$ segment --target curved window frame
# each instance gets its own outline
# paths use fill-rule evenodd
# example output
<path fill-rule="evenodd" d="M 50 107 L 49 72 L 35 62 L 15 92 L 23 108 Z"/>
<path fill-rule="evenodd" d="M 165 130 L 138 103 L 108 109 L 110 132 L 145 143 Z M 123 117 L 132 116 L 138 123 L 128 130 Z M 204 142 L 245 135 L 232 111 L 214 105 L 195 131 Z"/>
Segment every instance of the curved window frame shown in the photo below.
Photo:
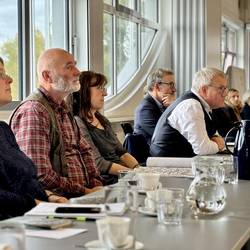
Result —
<path fill-rule="evenodd" d="M 141 66 L 144 62 L 155 40 L 156 36 L 160 29 L 159 18 L 159 1 L 157 1 L 157 12 L 156 16 L 157 22 L 154 22 L 144 18 L 140 14 L 140 1 L 136 0 L 134 5 L 135 9 L 131 9 L 125 6 L 121 5 L 119 0 L 115 0 L 112 6 L 103 2 L 103 13 L 106 13 L 112 15 L 113 23 L 112 32 L 113 30 L 113 35 L 112 40 L 113 48 L 112 61 L 111 59 L 112 65 L 112 74 L 111 78 L 112 85 L 110 88 L 110 94 L 106 97 L 105 110 L 109 103 L 113 100 L 117 98 L 121 92 L 126 92 L 127 87 L 131 84 L 136 77 Z M 121 18 L 130 22 L 136 24 L 136 34 L 137 32 L 136 45 L 137 51 L 135 52 L 137 55 L 137 63 L 136 61 L 137 66 L 134 70 L 133 74 L 131 76 L 127 81 L 123 83 L 122 87 L 119 88 L 117 71 L 115 58 L 117 58 L 116 54 L 117 46 L 116 48 L 117 34 L 117 18 Z M 155 31 L 150 44 L 146 53 L 145 54 L 144 58 L 141 58 L 141 27 L 149 28 Z"/>

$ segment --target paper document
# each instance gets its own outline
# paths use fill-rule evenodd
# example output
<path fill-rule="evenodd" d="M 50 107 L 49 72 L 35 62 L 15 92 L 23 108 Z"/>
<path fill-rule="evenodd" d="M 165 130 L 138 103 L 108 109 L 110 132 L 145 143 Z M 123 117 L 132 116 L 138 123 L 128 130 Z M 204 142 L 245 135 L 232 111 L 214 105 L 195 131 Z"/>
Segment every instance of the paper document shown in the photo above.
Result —
<path fill-rule="evenodd" d="M 104 209 L 104 205 L 102 204 L 96 205 L 98 204 L 74 204 L 64 203 L 66 204 L 58 203 L 49 203 L 44 202 L 40 203 L 35 207 L 26 213 L 25 215 L 40 216 L 51 216 L 67 218 L 67 217 L 72 218 L 84 217 L 89 218 L 101 218 L 105 216 Z M 55 210 L 59 207 L 97 207 L 101 208 L 101 212 L 99 213 L 56 213 Z M 112 203 L 114 204 L 109 204 L 110 212 L 114 215 L 122 215 L 125 213 L 125 209 L 126 209 L 125 203 Z"/>
<path fill-rule="evenodd" d="M 60 239 L 68 237 L 88 231 L 86 230 L 88 229 L 70 228 L 60 228 L 62 229 L 52 230 L 43 230 L 45 229 L 39 230 L 35 229 L 35 230 L 26 229 L 25 232 L 26 236 L 35 237 L 49 238 L 56 239 Z"/>
<path fill-rule="evenodd" d="M 146 166 L 151 167 L 178 167 L 182 168 L 187 167 L 185 168 L 190 167 L 191 169 L 191 164 L 192 158 L 170 157 L 148 157 L 146 164 Z"/>

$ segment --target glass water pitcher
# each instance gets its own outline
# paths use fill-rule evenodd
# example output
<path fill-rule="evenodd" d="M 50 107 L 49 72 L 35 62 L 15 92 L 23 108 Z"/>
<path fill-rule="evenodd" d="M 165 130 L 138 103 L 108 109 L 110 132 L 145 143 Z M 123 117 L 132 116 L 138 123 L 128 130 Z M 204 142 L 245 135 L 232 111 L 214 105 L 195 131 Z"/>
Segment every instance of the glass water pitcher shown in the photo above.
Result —
<path fill-rule="evenodd" d="M 195 173 L 195 177 L 190 186 L 186 194 L 186 199 L 192 211 L 194 218 L 198 218 L 198 215 L 211 215 L 216 214 L 222 211 L 226 204 L 226 192 L 223 186 L 224 177 L 225 177 L 223 165 L 220 157 L 213 156 L 195 156 L 192 162 L 192 168 Z"/>

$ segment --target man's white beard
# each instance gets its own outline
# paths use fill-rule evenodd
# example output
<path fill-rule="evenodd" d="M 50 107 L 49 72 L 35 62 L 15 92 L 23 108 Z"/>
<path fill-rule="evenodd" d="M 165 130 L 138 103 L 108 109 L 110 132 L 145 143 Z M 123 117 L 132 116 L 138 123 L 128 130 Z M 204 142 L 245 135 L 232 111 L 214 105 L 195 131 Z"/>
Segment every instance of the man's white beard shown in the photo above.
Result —
<path fill-rule="evenodd" d="M 80 84 L 78 80 L 78 85 L 75 81 L 74 84 L 71 84 L 69 83 L 61 77 L 58 76 L 54 81 L 53 86 L 54 89 L 61 92 L 70 93 L 76 92 L 80 90 Z"/>

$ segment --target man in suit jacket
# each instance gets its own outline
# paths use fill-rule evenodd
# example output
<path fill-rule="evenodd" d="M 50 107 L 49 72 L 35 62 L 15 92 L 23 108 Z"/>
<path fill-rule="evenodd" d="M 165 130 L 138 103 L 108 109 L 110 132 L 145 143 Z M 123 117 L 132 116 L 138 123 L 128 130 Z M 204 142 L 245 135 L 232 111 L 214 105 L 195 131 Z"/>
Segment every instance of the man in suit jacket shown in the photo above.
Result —
<path fill-rule="evenodd" d="M 142 134 L 145 138 L 148 144 L 150 145 L 151 139 L 154 132 L 155 127 L 159 118 L 164 111 L 175 99 L 175 92 L 176 92 L 174 76 L 172 71 L 159 68 L 150 74 L 147 79 L 147 88 L 148 92 L 136 109 L 135 114 L 135 119 L 134 132 L 137 134 Z"/>
<path fill-rule="evenodd" d="M 195 155 L 215 154 L 219 151 L 223 151 L 225 146 L 224 139 L 216 134 L 216 128 L 211 117 L 211 110 L 216 108 L 223 107 L 225 97 L 228 92 L 226 75 L 220 70 L 213 68 L 203 68 L 195 74 L 192 84 L 191 91 L 187 91 L 168 107 L 161 116 L 158 122 L 153 135 L 150 147 L 150 154 L 154 157 L 192 157 Z"/>

